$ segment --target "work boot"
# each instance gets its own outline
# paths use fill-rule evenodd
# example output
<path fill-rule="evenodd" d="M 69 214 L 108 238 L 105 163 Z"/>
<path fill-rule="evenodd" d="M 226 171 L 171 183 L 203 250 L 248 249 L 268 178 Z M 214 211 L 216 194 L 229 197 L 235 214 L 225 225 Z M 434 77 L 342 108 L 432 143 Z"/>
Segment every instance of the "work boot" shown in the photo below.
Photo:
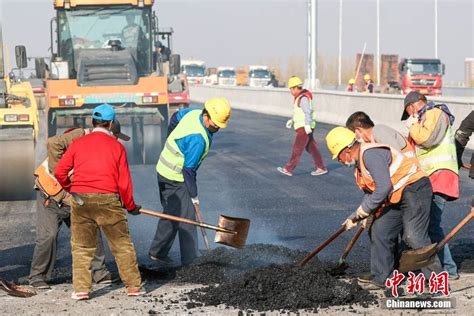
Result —
<path fill-rule="evenodd" d="M 328 170 L 326 169 L 317 168 L 316 170 L 311 172 L 311 175 L 314 176 L 324 175 L 324 174 L 328 173 Z"/>
<path fill-rule="evenodd" d="M 45 281 L 41 279 L 37 279 L 29 282 L 30 286 L 31 286 L 38 289 L 49 289 L 51 288 L 49 284 Z"/>
<path fill-rule="evenodd" d="M 130 296 L 141 296 L 145 294 L 146 294 L 146 290 L 142 287 L 138 289 L 128 289 L 127 291 L 127 295 Z"/>
<path fill-rule="evenodd" d="M 89 293 L 85 292 L 73 292 L 71 296 L 72 299 L 77 300 L 88 300 L 89 298 Z"/>
<path fill-rule="evenodd" d="M 360 282 L 360 284 L 361 288 L 367 290 L 383 290 L 385 289 L 385 285 L 384 284 L 380 284 L 373 280 L 369 282 L 363 283 L 364 282 Z"/>
<path fill-rule="evenodd" d="M 374 277 L 371 273 L 365 273 L 363 274 L 362 274 L 357 277 L 357 281 L 361 283 L 369 283 L 373 281 Z"/>
<path fill-rule="evenodd" d="M 281 173 L 287 176 L 291 176 L 294 175 L 290 172 L 284 167 L 277 167 L 277 170 Z"/>
<path fill-rule="evenodd" d="M 111 275 L 113 274 L 109 272 L 99 280 L 93 282 L 96 284 L 107 284 L 116 283 L 119 279 L 119 277 Z"/>
<path fill-rule="evenodd" d="M 167 266 L 172 266 L 174 264 L 173 260 L 169 257 L 168 256 L 164 257 L 156 257 L 150 254 L 149 253 L 149 257 L 150 259 L 159 263 L 162 265 Z"/>

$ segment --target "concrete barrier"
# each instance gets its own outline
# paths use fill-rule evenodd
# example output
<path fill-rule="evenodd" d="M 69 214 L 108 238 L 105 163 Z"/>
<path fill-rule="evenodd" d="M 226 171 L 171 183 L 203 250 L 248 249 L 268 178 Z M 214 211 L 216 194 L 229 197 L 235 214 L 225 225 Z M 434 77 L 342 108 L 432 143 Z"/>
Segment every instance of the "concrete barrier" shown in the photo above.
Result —
<path fill-rule="evenodd" d="M 384 124 L 391 126 L 404 134 L 408 133 L 401 119 L 404 96 L 397 95 L 353 93 L 324 90 L 315 90 L 314 95 L 314 103 L 318 121 L 338 125 L 344 125 L 348 116 L 356 111 L 365 111 L 375 123 Z M 260 89 L 245 87 L 191 86 L 190 90 L 191 100 L 202 102 L 212 97 L 221 96 L 228 98 L 234 108 L 291 118 L 292 114 L 292 97 L 287 89 L 281 88 L 270 88 Z M 431 97 L 434 102 L 447 104 L 456 118 L 454 125 L 456 129 L 462 120 L 474 109 L 474 99 L 461 97 Z M 474 142 L 472 138 L 467 147 L 474 149 Z"/>

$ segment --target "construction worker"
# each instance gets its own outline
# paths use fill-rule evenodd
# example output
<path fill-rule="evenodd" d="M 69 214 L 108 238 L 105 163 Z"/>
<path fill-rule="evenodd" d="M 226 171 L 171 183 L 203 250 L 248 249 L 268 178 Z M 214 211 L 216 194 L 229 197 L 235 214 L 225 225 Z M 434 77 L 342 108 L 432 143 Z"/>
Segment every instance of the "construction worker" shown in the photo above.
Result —
<path fill-rule="evenodd" d="M 364 226 L 368 216 L 374 213 L 375 217 L 369 231 L 371 246 L 371 276 L 358 278 L 365 289 L 379 289 L 385 287 L 385 282 L 392 272 L 395 264 L 394 252 L 398 243 L 398 237 L 403 228 L 403 240 L 414 249 L 430 245 L 431 241 L 428 235 L 428 230 L 432 192 L 430 182 L 425 173 L 412 158 L 407 157 L 389 145 L 360 143 L 356 139 L 355 133 L 344 127 L 336 127 L 329 132 L 326 138 L 327 145 L 333 159 L 337 159 L 346 166 L 355 166 L 355 176 L 357 185 L 364 191 L 364 196 L 360 205 L 343 223 L 347 231 L 356 226 L 358 221 L 362 221 Z M 429 278 L 431 271 L 440 272 L 441 266 L 437 258 L 428 269 L 423 269 L 424 274 Z"/>
<path fill-rule="evenodd" d="M 294 98 L 293 105 L 294 114 L 292 119 L 288 120 L 286 127 L 289 128 L 294 128 L 296 132 L 295 140 L 293 144 L 291 157 L 284 167 L 278 167 L 277 170 L 281 173 L 288 176 L 292 176 L 293 172 L 300 160 L 304 150 L 305 150 L 311 155 L 315 165 L 315 170 L 311 172 L 311 175 L 316 176 L 326 174 L 328 171 L 325 166 L 317 143 L 314 138 L 313 132 L 316 125 L 315 114 L 312 102 L 313 97 L 311 92 L 303 88 L 303 81 L 299 77 L 293 76 L 288 80 L 288 87 Z"/>
<path fill-rule="evenodd" d="M 39 192 L 37 199 L 38 210 L 37 208 L 36 239 L 35 245 L 29 278 L 29 284 L 34 287 L 41 289 L 49 289 L 50 287 L 46 281 L 50 279 L 56 259 L 57 240 L 60 228 L 63 223 L 70 227 L 70 207 L 72 204 L 72 196 L 60 186 L 56 179 L 52 176 L 59 160 L 74 140 L 92 132 L 89 128 L 78 128 L 67 131 L 66 133 L 52 137 L 47 140 L 47 158 L 39 167 L 35 173 L 36 178 L 35 185 Z M 99 229 L 97 236 L 96 252 L 92 261 L 92 276 L 95 283 L 100 284 L 104 284 L 111 283 L 114 279 L 105 266 L 105 256 L 100 231 Z M 112 132 L 115 136 L 124 140 L 129 140 L 128 136 L 121 133 L 119 123 L 116 119 L 113 124 Z"/>
<path fill-rule="evenodd" d="M 356 79 L 352 78 L 348 81 L 348 86 L 346 87 L 346 91 L 349 92 L 357 92 L 357 89 L 355 85 L 355 80 Z"/>
<path fill-rule="evenodd" d="M 366 143 L 374 143 L 387 144 L 401 152 L 408 157 L 415 157 L 415 151 L 413 146 L 409 143 L 408 139 L 391 127 L 381 124 L 376 125 L 366 113 L 361 111 L 356 111 L 346 120 L 346 127 L 355 133 L 358 141 Z"/>
<path fill-rule="evenodd" d="M 404 108 L 401 120 L 406 121 L 406 125 L 409 131 L 409 139 L 415 146 L 416 154 L 422 168 L 429 176 L 433 189 L 433 194 L 429 234 L 432 242 L 440 242 L 444 237 L 444 232 L 441 226 L 442 214 L 447 201 L 456 200 L 459 196 L 459 187 L 458 166 L 452 126 L 454 118 L 445 104 L 436 105 L 432 102 L 428 102 L 425 96 L 418 92 L 412 91 L 404 98 Z M 444 269 L 449 273 L 450 279 L 454 280 L 459 278 L 457 267 L 451 255 L 448 244 L 438 254 Z"/>
<path fill-rule="evenodd" d="M 365 92 L 368 93 L 373 93 L 374 87 L 374 83 L 371 78 L 369 74 L 365 74 L 364 76 L 365 86 Z"/>
<path fill-rule="evenodd" d="M 107 104 L 103 104 L 94 108 L 92 116 L 92 124 L 94 128 L 92 132 L 75 140 L 58 163 L 55 170 L 55 175 L 59 183 L 74 196 L 74 200 L 71 207 L 71 243 L 73 262 L 73 285 L 74 291 L 71 297 L 77 300 L 89 299 L 89 293 L 91 289 L 91 278 L 90 267 L 93 256 L 96 250 L 96 243 L 97 227 L 101 228 L 105 234 L 112 253 L 116 260 L 121 279 L 125 284 L 128 296 L 136 296 L 146 294 L 141 285 L 141 277 L 139 272 L 135 250 L 129 235 L 127 218 L 123 208 L 127 209 L 129 214 L 134 215 L 140 214 L 140 206 L 135 204 L 133 197 L 133 187 L 129 171 L 125 147 L 111 134 L 112 124 L 116 116 L 113 107 Z M 73 169 L 74 175 L 71 181 L 69 174 Z"/>
<path fill-rule="evenodd" d="M 212 141 L 213 135 L 222 128 L 226 128 L 231 114 L 231 108 L 228 100 L 221 97 L 216 97 L 205 102 L 204 109 L 189 108 L 180 110 L 173 114 L 170 121 L 167 140 L 156 166 L 160 198 L 164 213 L 190 219 L 195 220 L 195 205 L 199 205 L 198 192 L 196 182 L 197 170 L 207 155 Z M 163 265 L 169 265 L 173 263 L 168 255 L 177 234 L 179 234 L 181 261 L 182 265 L 187 265 L 193 262 L 198 255 L 198 243 L 196 226 L 187 224 L 182 224 L 161 219 L 158 224 L 155 236 L 149 251 L 149 257 Z"/>
<path fill-rule="evenodd" d="M 461 123 L 458 129 L 455 134 L 455 139 L 457 151 L 458 165 L 460 169 L 464 165 L 462 161 L 462 156 L 465 148 L 470 138 L 474 132 L 474 111 L 471 111 Z M 469 177 L 474 179 L 474 153 L 471 155 Z"/>

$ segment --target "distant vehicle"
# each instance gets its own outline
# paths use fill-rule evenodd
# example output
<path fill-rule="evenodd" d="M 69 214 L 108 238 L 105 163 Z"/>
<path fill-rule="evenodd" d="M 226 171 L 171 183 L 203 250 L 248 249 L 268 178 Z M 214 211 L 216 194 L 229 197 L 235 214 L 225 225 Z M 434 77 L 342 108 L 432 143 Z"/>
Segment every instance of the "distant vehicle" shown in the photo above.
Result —
<path fill-rule="evenodd" d="M 181 72 L 187 76 L 188 84 L 193 85 L 203 84 L 205 80 L 206 70 L 205 63 L 204 61 L 194 60 L 182 60 L 181 63 Z"/>
<path fill-rule="evenodd" d="M 236 71 L 236 82 L 238 86 L 244 86 L 248 85 L 248 69 L 242 68 L 238 68 Z"/>
<path fill-rule="evenodd" d="M 216 67 L 208 67 L 206 70 L 206 76 L 204 82 L 205 85 L 216 85 L 218 84 L 217 69 Z"/>
<path fill-rule="evenodd" d="M 218 67 L 217 71 L 218 85 L 225 86 L 235 86 L 237 85 L 236 72 L 234 67 Z"/>
<path fill-rule="evenodd" d="M 249 66 L 249 70 L 248 77 L 249 82 L 248 83 L 250 87 L 264 87 L 268 85 L 271 79 L 271 74 L 267 66 L 255 65 L 251 65 L 253 66 Z"/>
<path fill-rule="evenodd" d="M 445 65 L 438 59 L 407 58 L 402 58 L 398 66 L 399 76 L 398 88 L 404 95 L 412 91 L 417 91 L 426 95 L 442 95 L 442 77 L 445 72 Z"/>

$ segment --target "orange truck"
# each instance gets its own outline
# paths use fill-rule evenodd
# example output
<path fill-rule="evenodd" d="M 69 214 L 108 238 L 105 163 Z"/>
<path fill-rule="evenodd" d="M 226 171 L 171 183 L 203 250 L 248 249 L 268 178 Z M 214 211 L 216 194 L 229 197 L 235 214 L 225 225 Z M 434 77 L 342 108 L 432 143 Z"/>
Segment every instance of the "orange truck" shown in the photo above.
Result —
<path fill-rule="evenodd" d="M 84 126 L 91 115 L 91 109 L 104 102 L 114 106 L 124 131 L 131 136 L 132 140 L 126 143 L 129 161 L 136 164 L 155 164 L 165 140 L 168 123 L 168 113 L 169 101 L 167 76 L 160 71 L 161 67 L 159 58 L 154 58 L 156 44 L 159 36 L 158 19 L 152 9 L 155 0 L 54 0 L 56 15 L 51 24 L 51 53 L 50 76 L 46 83 L 46 90 L 48 137 L 57 134 L 58 125 Z M 169 73 L 175 75 L 179 74 L 180 64 L 179 55 L 171 55 L 169 59 Z"/>

